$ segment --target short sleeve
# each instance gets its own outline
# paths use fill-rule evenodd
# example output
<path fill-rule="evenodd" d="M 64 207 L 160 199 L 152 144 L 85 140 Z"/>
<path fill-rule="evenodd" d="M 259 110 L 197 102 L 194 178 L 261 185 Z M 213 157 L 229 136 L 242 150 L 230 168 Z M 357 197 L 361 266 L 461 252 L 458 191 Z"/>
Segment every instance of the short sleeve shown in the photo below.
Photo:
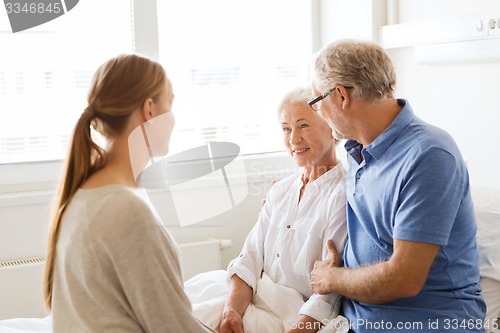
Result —
<path fill-rule="evenodd" d="M 400 191 L 399 198 L 400 205 L 396 213 L 394 229 L 394 235 L 395 239 L 423 242 L 441 245 L 446 245 L 463 196 L 467 189 L 462 161 L 457 161 L 455 157 L 447 151 L 437 148 L 431 148 L 424 152 L 419 158 Z"/>

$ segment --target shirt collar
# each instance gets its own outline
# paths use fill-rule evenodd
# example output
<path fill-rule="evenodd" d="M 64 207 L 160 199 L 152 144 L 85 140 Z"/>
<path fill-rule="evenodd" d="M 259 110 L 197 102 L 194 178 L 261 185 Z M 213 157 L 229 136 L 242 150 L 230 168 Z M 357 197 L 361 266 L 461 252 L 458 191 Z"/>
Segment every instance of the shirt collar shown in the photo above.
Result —
<path fill-rule="evenodd" d="M 375 159 L 379 159 L 394 141 L 395 141 L 414 118 L 414 114 L 412 109 L 407 100 L 402 99 L 398 99 L 398 104 L 403 107 L 396 118 L 392 122 L 375 140 L 363 149 L 363 154 L 367 153 Z M 355 152 L 354 148 L 360 145 L 356 140 L 348 140 L 344 146 L 347 152 L 352 156 Z"/>
<path fill-rule="evenodd" d="M 344 173 L 345 173 L 345 170 L 341 162 L 339 160 L 338 164 L 313 181 L 308 184 L 316 187 L 320 187 L 322 184 L 326 183 L 331 182 L 332 179 L 338 177 Z M 300 186 L 300 189 L 303 185 L 302 180 L 302 175 L 303 169 L 298 172 L 299 177 L 295 180 L 295 184 L 296 186 Z"/>
<path fill-rule="evenodd" d="M 344 168 L 341 162 L 339 161 L 337 165 L 336 165 L 331 169 L 329 170 L 319 177 L 313 182 L 312 183 L 316 186 L 320 186 L 325 183 L 330 182 L 332 179 L 337 177 L 344 172 Z"/>

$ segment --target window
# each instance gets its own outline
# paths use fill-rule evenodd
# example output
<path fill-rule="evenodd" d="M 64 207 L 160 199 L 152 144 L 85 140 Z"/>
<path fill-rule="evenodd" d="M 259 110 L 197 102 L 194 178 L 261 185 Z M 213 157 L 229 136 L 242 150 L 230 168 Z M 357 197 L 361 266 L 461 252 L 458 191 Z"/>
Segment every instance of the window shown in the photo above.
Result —
<path fill-rule="evenodd" d="M 135 42 L 143 48 L 137 51 L 159 50 L 159 60 L 165 67 L 174 85 L 176 126 L 172 139 L 171 152 L 182 151 L 210 141 L 230 141 L 240 145 L 243 154 L 251 154 L 283 150 L 276 106 L 285 93 L 296 85 L 308 85 L 308 67 L 312 50 L 311 1 L 297 0 L 261 0 L 245 1 L 223 0 L 185 0 L 181 1 L 153 0 L 87 0 L 79 2 L 75 8 L 57 19 L 24 32 L 11 33 L 6 13 L 0 9 L 0 113 L 0 165 L 5 164 L 59 160 L 64 157 L 72 128 L 86 105 L 86 95 L 91 75 L 101 63 L 115 55 L 133 51 Z M 159 38 L 147 31 L 151 13 L 158 16 Z M 133 22 L 140 11 L 143 22 Z"/>
<path fill-rule="evenodd" d="M 0 101 L 0 164 L 50 160 L 56 160 L 64 157 L 72 127 L 86 106 L 86 96 L 89 82 L 93 73 L 102 62 L 115 55 L 133 51 L 132 16 L 131 3 L 123 0 L 86 0 L 79 2 L 75 8 L 57 19 L 26 31 L 13 34 L 5 11 L 0 10 Z"/>
<path fill-rule="evenodd" d="M 176 120 L 171 147 L 172 152 L 185 150 L 210 141 L 230 141 L 239 145 L 243 154 L 265 153 L 284 150 L 277 114 L 277 105 L 286 92 L 299 85 L 308 85 L 308 67 L 312 51 L 311 1 L 297 0 L 259 0 L 245 1 L 223 0 L 200 0 L 166 1 L 158 0 L 159 47 L 160 61 L 164 65 L 173 84 L 175 98 L 173 110 Z"/>

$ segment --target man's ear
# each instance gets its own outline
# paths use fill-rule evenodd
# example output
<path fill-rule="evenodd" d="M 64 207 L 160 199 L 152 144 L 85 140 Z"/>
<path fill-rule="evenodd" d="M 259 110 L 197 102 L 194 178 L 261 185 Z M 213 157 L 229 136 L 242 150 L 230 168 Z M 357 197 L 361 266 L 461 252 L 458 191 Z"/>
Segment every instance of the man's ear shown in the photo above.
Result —
<path fill-rule="evenodd" d="M 336 88 L 338 93 L 341 98 L 342 102 L 342 109 L 346 109 L 349 106 L 350 102 L 350 97 L 347 90 L 344 86 L 340 85 L 339 84 Z"/>
<path fill-rule="evenodd" d="M 147 121 L 153 118 L 153 109 L 152 111 L 153 102 L 152 98 L 147 98 L 143 103 L 141 110 L 144 120 L 145 121 Z"/>

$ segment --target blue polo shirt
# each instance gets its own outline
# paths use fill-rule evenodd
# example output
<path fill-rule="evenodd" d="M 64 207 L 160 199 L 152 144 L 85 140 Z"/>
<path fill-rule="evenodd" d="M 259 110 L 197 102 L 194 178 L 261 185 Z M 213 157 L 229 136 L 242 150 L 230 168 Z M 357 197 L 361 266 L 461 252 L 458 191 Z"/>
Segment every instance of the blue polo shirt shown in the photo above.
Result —
<path fill-rule="evenodd" d="M 344 314 L 350 321 L 354 332 L 410 331 L 415 332 L 481 332 L 486 309 L 484 301 L 480 294 L 478 261 L 479 257 L 476 241 L 476 225 L 470 192 L 468 172 L 459 150 L 451 136 L 444 131 L 428 124 L 416 117 L 407 101 L 397 100 L 403 108 L 388 128 L 370 144 L 362 149 L 358 142 L 351 140 L 346 143 L 349 167 L 347 179 L 347 220 L 349 237 L 344 254 L 345 267 L 358 267 L 388 260 L 393 253 L 394 239 L 431 243 L 441 245 L 424 287 L 417 296 L 380 305 L 344 300 L 343 305 Z"/>

